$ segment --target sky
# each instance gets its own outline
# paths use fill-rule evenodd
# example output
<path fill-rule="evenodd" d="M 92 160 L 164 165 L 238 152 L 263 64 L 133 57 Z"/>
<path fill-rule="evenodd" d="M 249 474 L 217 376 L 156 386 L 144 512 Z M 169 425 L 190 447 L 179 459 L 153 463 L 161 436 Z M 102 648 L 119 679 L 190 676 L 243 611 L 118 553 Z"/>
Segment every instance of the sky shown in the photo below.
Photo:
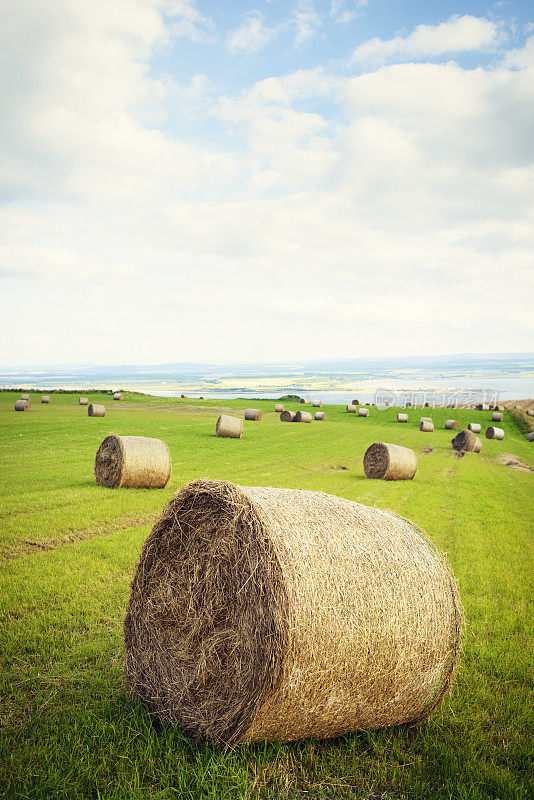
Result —
<path fill-rule="evenodd" d="M 534 251 L 534 6 L 525 0 L 468 3 L 451 0 L 270 0 L 222 2 L 195 0 L 0 0 L 0 365 L 284 362 L 303 359 L 532 351 Z"/>

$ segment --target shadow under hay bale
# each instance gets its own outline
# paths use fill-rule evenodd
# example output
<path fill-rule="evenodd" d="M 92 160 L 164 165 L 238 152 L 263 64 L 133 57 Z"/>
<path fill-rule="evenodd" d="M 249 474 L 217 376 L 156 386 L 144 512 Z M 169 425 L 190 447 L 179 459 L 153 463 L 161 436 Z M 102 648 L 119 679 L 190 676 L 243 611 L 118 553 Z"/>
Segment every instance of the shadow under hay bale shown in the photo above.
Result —
<path fill-rule="evenodd" d="M 21 398 L 15 402 L 14 409 L 17 411 L 31 411 L 32 408 L 30 400 L 24 399 Z"/>
<path fill-rule="evenodd" d="M 367 408 L 359 408 L 358 411 L 358 416 L 361 417 L 369 417 L 369 409 Z"/>
<path fill-rule="evenodd" d="M 312 416 L 311 412 L 303 411 L 298 410 L 295 415 L 294 422 L 311 423 L 312 421 Z"/>
<path fill-rule="evenodd" d="M 262 420 L 263 415 L 261 409 L 246 409 L 244 417 L 246 421 L 258 421 Z"/>
<path fill-rule="evenodd" d="M 327 416 L 325 412 L 320 412 L 320 411 L 315 413 L 314 418 L 317 421 L 326 421 L 327 417 Z"/>
<path fill-rule="evenodd" d="M 51 402 L 50 396 L 44 395 L 41 398 L 41 403 L 44 404 L 50 404 Z"/>
<path fill-rule="evenodd" d="M 164 488 L 171 477 L 171 459 L 169 449 L 163 441 L 153 438 L 134 436 L 120 436 L 110 435 L 104 439 L 97 452 L 95 460 L 94 472 L 97 484 L 110 488 L 130 487 L 141 488 Z"/>
<path fill-rule="evenodd" d="M 408 422 L 408 415 L 405 413 L 398 413 L 397 416 L 397 422 L 401 422 L 406 423 Z"/>
<path fill-rule="evenodd" d="M 216 424 L 216 434 L 218 437 L 237 438 L 241 438 L 243 431 L 243 420 L 240 418 L 233 417 L 229 415 L 220 415 Z"/>
<path fill-rule="evenodd" d="M 88 404 L 88 398 L 84 397 L 80 397 L 78 403 L 79 401 L 79 405 L 82 405 L 87 406 Z"/>
<path fill-rule="evenodd" d="M 461 611 L 456 585 L 444 559 L 418 528 L 395 514 L 317 492 L 284 489 L 239 487 L 225 481 L 199 480 L 187 485 L 171 500 L 146 541 L 134 578 L 124 626 L 127 682 L 153 715 L 164 723 L 176 722 L 197 740 L 231 744 L 269 740 L 291 741 L 308 737 L 333 738 L 351 731 L 422 721 L 434 711 L 450 687 L 460 651 Z"/>
<path fill-rule="evenodd" d="M 453 449 L 457 451 L 480 452 L 482 448 L 482 442 L 471 430 L 462 429 L 451 441 Z"/>
<path fill-rule="evenodd" d="M 503 420 L 503 414 L 500 412 L 493 412 L 492 415 L 492 421 L 497 422 L 502 422 Z"/>
<path fill-rule="evenodd" d="M 284 411 L 284 405 L 282 404 L 275 404 L 275 405 L 274 409 L 275 413 L 280 413 Z"/>
<path fill-rule="evenodd" d="M 411 449 L 390 443 L 376 442 L 369 447 L 365 453 L 363 461 L 364 472 L 367 478 L 389 480 L 412 480 L 417 470 L 417 459 L 415 453 Z"/>
<path fill-rule="evenodd" d="M 432 421 L 427 419 L 423 419 L 420 421 L 419 430 L 422 432 L 433 432 L 434 430 L 434 425 Z"/>
<path fill-rule="evenodd" d="M 450 430 L 458 430 L 459 428 L 459 423 L 455 420 L 449 419 L 451 420 L 446 420 L 445 425 L 445 429 Z"/>
<path fill-rule="evenodd" d="M 104 405 L 98 404 L 92 404 L 88 405 L 88 417 L 104 417 L 106 409 Z"/>
<path fill-rule="evenodd" d="M 481 431 L 481 424 L 479 423 L 469 423 L 467 427 L 469 431 L 473 432 L 474 433 L 480 433 Z"/>
<path fill-rule="evenodd" d="M 280 415 L 280 420 L 286 422 L 293 422 L 295 418 L 296 414 L 297 413 L 292 411 L 286 410 L 284 410 Z"/>
<path fill-rule="evenodd" d="M 488 427 L 486 430 L 485 435 L 487 439 L 491 439 L 502 440 L 504 439 L 504 430 L 500 428 L 496 427 Z"/>

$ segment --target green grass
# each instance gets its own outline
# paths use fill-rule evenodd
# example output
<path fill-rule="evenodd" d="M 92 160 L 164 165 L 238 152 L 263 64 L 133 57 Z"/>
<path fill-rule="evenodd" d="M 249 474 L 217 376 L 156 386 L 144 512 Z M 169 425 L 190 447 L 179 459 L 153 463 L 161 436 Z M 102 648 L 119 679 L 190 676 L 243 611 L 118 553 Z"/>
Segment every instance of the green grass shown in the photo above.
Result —
<path fill-rule="evenodd" d="M 504 418 L 505 441 L 484 441 L 482 453 L 456 458 L 450 447 L 451 432 L 443 430 L 444 420 L 453 415 L 463 426 L 472 419 L 490 425 L 491 412 L 412 409 L 408 425 L 395 423 L 396 409 L 372 410 L 369 420 L 346 414 L 341 407 L 325 406 L 329 421 L 310 425 L 280 424 L 272 401 L 173 400 L 126 393 L 121 403 L 106 399 L 107 417 L 88 419 L 87 409 L 76 405 L 77 395 L 52 395 L 52 404 L 41 406 L 35 393 L 32 413 L 14 413 L 15 393 L 0 392 L 0 520 L 0 788 L 6 798 L 116 799 L 219 798 L 466 798 L 531 798 L 533 794 L 533 560 L 532 534 L 534 473 L 515 471 L 496 460 L 499 453 L 511 453 L 533 465 L 534 449 L 508 413 Z M 393 510 L 417 522 L 447 555 L 458 580 L 467 618 L 461 667 L 455 688 L 438 712 L 422 728 L 359 732 L 336 740 L 240 746 L 230 752 L 194 743 L 175 728 L 155 730 L 142 707 L 129 696 L 124 686 L 122 624 L 132 571 L 153 520 L 179 486 L 202 475 L 246 484 L 316 489 Z M 166 490 L 108 490 L 96 486 L 92 470 L 96 448 L 108 433 L 157 436 L 170 446 L 174 470 Z M 419 456 L 419 470 L 413 482 L 367 481 L 363 475 L 362 458 L 366 448 L 377 439 L 411 446 Z M 264 421 L 247 423 L 242 440 L 216 439 L 213 427 L 223 405 L 226 409 L 263 408 Z M 437 430 L 429 435 L 418 431 L 419 416 L 431 413 Z M 88 397 L 102 403 L 102 394 Z"/>

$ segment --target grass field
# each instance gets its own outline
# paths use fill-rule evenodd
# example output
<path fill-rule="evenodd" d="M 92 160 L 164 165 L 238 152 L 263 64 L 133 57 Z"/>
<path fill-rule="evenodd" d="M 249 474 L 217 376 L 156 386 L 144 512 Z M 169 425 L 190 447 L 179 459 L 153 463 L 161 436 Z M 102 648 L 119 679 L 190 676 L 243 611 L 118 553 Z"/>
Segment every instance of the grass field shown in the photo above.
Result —
<path fill-rule="evenodd" d="M 406 798 L 530 798 L 534 797 L 533 588 L 534 473 L 512 469 L 497 458 L 509 452 L 533 466 L 534 449 L 508 413 L 504 418 L 505 441 L 483 441 L 483 453 L 457 458 L 449 445 L 453 434 L 442 427 L 451 415 L 464 427 L 471 420 L 490 425 L 491 412 L 411 409 L 409 424 L 396 424 L 396 409 L 374 410 L 368 420 L 327 405 L 328 422 L 300 425 L 280 423 L 272 401 L 223 401 L 225 409 L 263 408 L 264 420 L 246 423 L 242 440 L 216 439 L 214 429 L 222 401 L 174 400 L 126 393 L 122 402 L 91 395 L 88 402 L 106 402 L 106 418 L 89 418 L 75 395 L 52 395 L 52 404 L 41 406 L 35 394 L 31 413 L 14 412 L 15 393 L 0 393 L 0 564 L 0 790 L 5 798 L 103 799 L 238 798 L 339 798 L 383 800 Z M 393 510 L 415 521 L 447 555 L 459 584 L 466 617 L 462 662 L 455 688 L 437 713 L 420 728 L 359 732 L 336 740 L 239 746 L 230 752 L 192 742 L 176 728 L 157 730 L 124 686 L 122 625 L 132 572 L 153 520 L 173 493 L 185 483 L 202 475 L 246 484 L 315 489 Z M 93 460 L 101 440 L 109 433 L 161 437 L 171 449 L 173 472 L 168 488 L 160 490 L 106 489 L 94 485 Z M 414 481 L 396 482 L 368 481 L 363 475 L 362 456 L 372 441 L 394 442 L 415 449 L 420 465 Z M 431 413 L 436 432 L 419 433 L 418 418 Z"/>

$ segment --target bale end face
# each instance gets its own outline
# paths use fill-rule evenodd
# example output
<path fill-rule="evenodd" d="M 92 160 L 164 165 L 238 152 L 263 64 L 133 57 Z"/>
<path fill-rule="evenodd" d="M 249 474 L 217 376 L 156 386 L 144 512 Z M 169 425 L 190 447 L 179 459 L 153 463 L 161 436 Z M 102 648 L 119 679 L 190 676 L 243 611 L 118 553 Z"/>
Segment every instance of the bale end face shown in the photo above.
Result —
<path fill-rule="evenodd" d="M 227 415 L 220 415 L 216 424 L 216 434 L 218 437 L 235 438 L 241 438 L 243 431 L 243 419 L 234 417 Z"/>
<path fill-rule="evenodd" d="M 367 450 L 364 456 L 363 465 L 366 477 L 372 479 L 395 480 L 412 480 L 417 472 L 417 459 L 415 453 L 409 448 L 387 443 L 378 442 L 371 445 Z"/>

